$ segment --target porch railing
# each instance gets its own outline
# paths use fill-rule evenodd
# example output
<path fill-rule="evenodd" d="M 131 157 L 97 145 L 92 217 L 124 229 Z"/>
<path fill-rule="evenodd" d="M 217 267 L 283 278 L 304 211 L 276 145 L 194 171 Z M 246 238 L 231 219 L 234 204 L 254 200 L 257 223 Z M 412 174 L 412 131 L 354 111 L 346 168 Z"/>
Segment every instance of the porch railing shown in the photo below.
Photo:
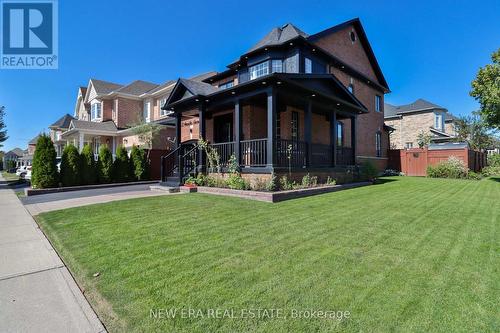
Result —
<path fill-rule="evenodd" d="M 342 147 L 337 147 L 336 152 L 337 156 L 336 160 L 336 164 L 339 165 L 343 166 L 350 165 L 354 165 L 354 157 L 353 150 L 352 148 Z"/>
<path fill-rule="evenodd" d="M 283 167 L 306 167 L 307 144 L 306 142 L 293 140 L 283 139 L 277 139 L 276 142 L 276 161 L 278 166 Z"/>
<path fill-rule="evenodd" d="M 227 167 L 229 162 L 230 157 L 235 153 L 235 142 L 227 142 L 223 143 L 217 143 L 209 145 L 218 153 L 220 159 L 220 163 L 221 167 Z"/>
<path fill-rule="evenodd" d="M 311 160 L 310 165 L 315 167 L 319 167 L 332 166 L 332 147 L 331 145 L 321 144 L 312 144 L 310 145 L 311 153 Z"/>
<path fill-rule="evenodd" d="M 266 165 L 267 161 L 267 139 L 255 139 L 253 140 L 248 140 L 240 141 L 241 166 L 245 167 L 261 167 Z"/>

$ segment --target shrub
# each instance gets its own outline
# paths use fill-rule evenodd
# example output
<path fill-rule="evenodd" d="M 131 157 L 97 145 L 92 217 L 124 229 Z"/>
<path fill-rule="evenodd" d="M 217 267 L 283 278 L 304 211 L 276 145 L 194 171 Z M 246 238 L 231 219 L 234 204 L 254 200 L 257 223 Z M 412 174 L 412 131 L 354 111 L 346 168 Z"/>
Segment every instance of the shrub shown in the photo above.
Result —
<path fill-rule="evenodd" d="M 277 176 L 273 173 L 272 172 L 270 179 L 267 184 L 266 186 L 266 190 L 269 191 L 273 191 L 277 190 L 276 177 Z"/>
<path fill-rule="evenodd" d="M 282 176 L 280 180 L 280 189 L 283 190 L 290 190 L 294 189 L 296 185 L 295 183 L 288 180 L 287 176 Z"/>
<path fill-rule="evenodd" d="M 462 178 L 467 178 L 468 170 L 464 163 L 459 159 L 454 156 L 450 156 L 448 160 L 440 163 L 435 166 L 427 166 L 427 176 L 433 178 L 453 178 L 458 179 Z"/>
<path fill-rule="evenodd" d="M 77 148 L 74 145 L 70 144 L 64 148 L 61 160 L 60 171 L 60 179 L 63 186 L 75 186 L 80 184 L 80 155 Z"/>
<path fill-rule="evenodd" d="M 469 171 L 467 175 L 467 179 L 474 180 L 480 180 L 482 179 L 482 175 L 480 173 L 472 172 L 474 171 Z"/>
<path fill-rule="evenodd" d="M 367 162 L 362 163 L 360 168 L 361 176 L 363 180 L 368 180 L 372 181 L 376 179 L 378 175 L 378 171 L 374 164 L 370 161 L 365 161 Z"/>
<path fill-rule="evenodd" d="M 312 178 L 309 173 L 302 177 L 301 187 L 304 188 L 308 188 L 317 186 L 317 183 L 318 179 L 316 176 L 312 176 Z"/>
<path fill-rule="evenodd" d="M 109 183 L 112 181 L 113 169 L 113 159 L 112 154 L 107 145 L 102 145 L 99 150 L 99 154 L 98 161 L 97 165 L 99 182 L 102 183 Z"/>
<path fill-rule="evenodd" d="M 145 153 L 143 149 L 141 149 L 134 145 L 131 152 L 130 158 L 131 164 L 132 162 L 133 173 L 132 173 L 135 179 L 140 181 L 149 179 L 149 164 Z"/>
<path fill-rule="evenodd" d="M 257 178 L 256 177 L 251 185 L 251 189 L 255 191 L 266 191 L 268 182 L 265 179 L 258 177 Z"/>
<path fill-rule="evenodd" d="M 332 178 L 329 176 L 328 176 L 326 181 L 325 184 L 328 185 L 336 185 L 336 180 Z"/>
<path fill-rule="evenodd" d="M 97 181 L 97 174 L 96 165 L 93 152 L 91 146 L 87 144 L 83 148 L 81 154 L 81 167 L 80 171 L 81 177 L 81 184 L 95 184 Z"/>
<path fill-rule="evenodd" d="M 58 179 L 59 178 L 57 169 L 56 160 L 57 154 L 52 141 L 48 135 L 43 134 L 39 138 L 36 145 L 36 148 L 33 159 L 31 183 L 34 188 L 44 188 L 57 187 L 59 182 Z"/>
<path fill-rule="evenodd" d="M 488 166 L 482 169 L 482 175 L 486 177 L 496 176 L 500 176 L 500 166 Z"/>
<path fill-rule="evenodd" d="M 384 169 L 383 176 L 401 176 L 402 174 L 402 173 L 396 170 L 392 169 L 386 169 L 385 171 Z"/>
<path fill-rule="evenodd" d="M 238 173 L 231 173 L 227 179 L 226 182 L 227 186 L 232 189 L 242 190 L 246 190 L 250 189 L 250 184 Z"/>
<path fill-rule="evenodd" d="M 116 152 L 116 156 L 113 165 L 113 175 L 112 179 L 116 182 L 128 182 L 131 178 L 130 171 L 131 173 L 129 159 L 127 151 L 123 146 L 119 146 Z"/>
<path fill-rule="evenodd" d="M 487 158 L 488 166 L 493 167 L 500 167 L 500 154 L 496 153 L 492 154 L 489 154 Z"/>

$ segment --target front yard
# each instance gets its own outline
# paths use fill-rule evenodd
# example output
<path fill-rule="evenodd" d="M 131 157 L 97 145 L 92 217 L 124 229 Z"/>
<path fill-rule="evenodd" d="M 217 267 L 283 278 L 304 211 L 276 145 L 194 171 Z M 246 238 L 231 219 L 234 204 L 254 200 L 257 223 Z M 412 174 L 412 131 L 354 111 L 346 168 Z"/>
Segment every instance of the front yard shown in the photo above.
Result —
<path fill-rule="evenodd" d="M 42 214 L 37 220 L 75 276 L 109 331 L 242 332 L 419 331 L 457 332 L 498 331 L 500 327 L 500 227 L 500 178 L 476 181 L 394 177 L 385 179 L 383 184 L 273 204 L 200 194 L 178 195 L 121 201 Z M 294 310 L 349 311 L 349 319 L 291 318 Z M 280 309 L 286 318 L 239 318 L 247 309 Z M 182 318 L 179 311 L 174 318 L 152 318 L 151 312 L 158 314 L 158 309 L 183 309 L 195 309 L 197 316 Z M 209 309 L 233 309 L 233 318 L 200 318 L 199 308 L 205 315 Z"/>
<path fill-rule="evenodd" d="M 20 179 L 20 177 L 14 173 L 10 173 L 6 171 L 1 171 L 1 174 L 5 181 L 16 181 Z"/>

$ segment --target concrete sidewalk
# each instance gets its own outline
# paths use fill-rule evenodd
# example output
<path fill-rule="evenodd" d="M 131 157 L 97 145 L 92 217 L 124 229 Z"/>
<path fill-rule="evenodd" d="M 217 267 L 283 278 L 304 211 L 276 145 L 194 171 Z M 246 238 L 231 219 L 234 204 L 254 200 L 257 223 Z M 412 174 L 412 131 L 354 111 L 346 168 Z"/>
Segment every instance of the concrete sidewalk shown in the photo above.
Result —
<path fill-rule="evenodd" d="M 99 320 L 61 260 L 30 215 L 25 209 L 12 190 L 0 184 L 0 332 L 104 332 L 105 328 Z M 0 175 L 0 181 L 4 180 Z"/>

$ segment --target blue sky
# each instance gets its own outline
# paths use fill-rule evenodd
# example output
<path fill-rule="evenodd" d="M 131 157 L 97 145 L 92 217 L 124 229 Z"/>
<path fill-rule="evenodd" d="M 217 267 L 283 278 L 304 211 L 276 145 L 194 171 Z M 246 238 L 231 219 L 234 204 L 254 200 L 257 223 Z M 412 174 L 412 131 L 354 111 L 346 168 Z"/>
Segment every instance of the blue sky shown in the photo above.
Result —
<path fill-rule="evenodd" d="M 418 98 L 424 98 L 448 108 L 453 114 L 468 114 L 479 106 L 469 95 L 470 83 L 479 68 L 490 61 L 490 54 L 500 46 L 499 1 L 253 1 L 249 2 L 227 1 L 129 1 L 107 0 L 65 1 L 59 2 L 59 70 L 0 70 L 0 104 L 6 107 L 9 139 L 4 144 L 4 151 L 18 146 L 24 149 L 28 141 L 65 113 L 72 114 L 78 86 L 86 86 L 90 77 L 122 83 L 140 79 L 159 83 L 180 77 L 187 77 L 210 70 L 220 71 L 274 27 L 291 22 L 306 32 L 311 34 L 355 17 L 360 18 L 392 92 L 386 96 L 386 101 L 395 104 L 408 103 Z"/>

